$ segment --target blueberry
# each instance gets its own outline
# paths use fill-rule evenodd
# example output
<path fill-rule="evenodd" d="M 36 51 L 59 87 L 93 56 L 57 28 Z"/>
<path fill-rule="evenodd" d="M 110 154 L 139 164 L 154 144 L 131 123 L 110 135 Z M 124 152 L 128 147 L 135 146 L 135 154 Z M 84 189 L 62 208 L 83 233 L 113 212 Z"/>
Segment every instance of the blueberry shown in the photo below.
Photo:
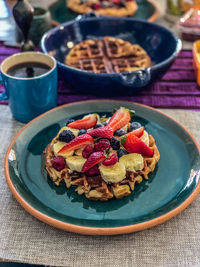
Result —
<path fill-rule="evenodd" d="M 120 2 L 119 5 L 119 7 L 125 7 L 125 4 L 122 2 Z"/>
<path fill-rule="evenodd" d="M 135 122 L 131 123 L 131 124 L 129 128 L 129 131 L 132 131 L 137 129 L 141 127 L 141 124 L 138 122 Z"/>
<path fill-rule="evenodd" d="M 107 124 L 107 122 L 103 122 L 103 125 L 106 126 Z"/>
<path fill-rule="evenodd" d="M 71 119 L 67 121 L 66 126 L 70 123 L 74 122 L 76 120 L 73 119 Z"/>
<path fill-rule="evenodd" d="M 72 131 L 68 130 L 63 130 L 59 135 L 58 140 L 64 142 L 69 142 L 75 138 L 75 136 Z"/>
<path fill-rule="evenodd" d="M 78 133 L 78 137 L 79 136 L 83 134 L 86 134 L 88 132 L 84 129 L 80 129 Z"/>
<path fill-rule="evenodd" d="M 100 124 L 96 124 L 94 127 L 94 129 L 95 129 L 103 126 Z"/>
<path fill-rule="evenodd" d="M 122 157 L 122 156 L 127 154 L 128 152 L 127 151 L 123 149 L 119 149 L 117 152 L 117 154 L 118 158 Z"/>
<path fill-rule="evenodd" d="M 110 144 L 113 149 L 115 150 L 119 150 L 120 148 L 120 142 L 117 138 L 113 137 L 112 138 L 110 141 Z"/>
<path fill-rule="evenodd" d="M 121 136 L 127 133 L 126 132 L 125 130 L 121 128 L 121 129 L 116 130 L 114 133 L 114 135 L 119 136 Z"/>

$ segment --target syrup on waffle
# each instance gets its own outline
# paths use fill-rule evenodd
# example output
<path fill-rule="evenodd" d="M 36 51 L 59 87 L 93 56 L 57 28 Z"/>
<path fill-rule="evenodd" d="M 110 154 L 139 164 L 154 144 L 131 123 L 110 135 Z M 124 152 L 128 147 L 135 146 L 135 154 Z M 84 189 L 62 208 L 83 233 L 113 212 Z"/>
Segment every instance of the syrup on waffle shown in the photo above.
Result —
<path fill-rule="evenodd" d="M 151 66 L 151 62 L 150 58 L 147 53 L 143 48 L 136 44 L 132 44 L 129 42 L 118 38 L 110 37 L 104 37 L 103 40 L 93 39 L 95 40 L 86 40 L 78 44 L 72 48 L 66 57 L 65 63 L 76 68 L 92 72 L 101 73 L 116 73 L 133 71 L 146 68 Z"/>

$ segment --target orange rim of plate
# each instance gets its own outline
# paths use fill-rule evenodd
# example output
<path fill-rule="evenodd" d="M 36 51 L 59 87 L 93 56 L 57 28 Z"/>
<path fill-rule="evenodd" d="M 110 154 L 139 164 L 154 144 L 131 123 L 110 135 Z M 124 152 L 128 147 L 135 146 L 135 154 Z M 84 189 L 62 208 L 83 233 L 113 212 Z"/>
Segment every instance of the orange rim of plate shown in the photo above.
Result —
<path fill-rule="evenodd" d="M 43 117 L 47 114 L 53 112 L 58 109 L 61 109 L 66 106 L 75 105 L 84 102 L 92 103 L 98 100 L 89 100 L 85 101 L 81 101 L 62 105 L 44 113 L 31 121 L 22 128 L 13 139 L 9 146 L 6 154 L 4 167 L 5 171 L 6 180 L 9 187 L 13 195 L 19 203 L 23 206 L 26 211 L 38 219 L 50 225 L 60 229 L 76 233 L 87 235 L 110 235 L 125 234 L 140 231 L 163 223 L 169 220 L 178 214 L 188 206 L 195 198 L 200 191 L 200 179 L 195 189 L 189 197 L 180 205 L 178 207 L 163 215 L 145 222 L 126 226 L 114 227 L 103 228 L 87 227 L 66 223 L 48 216 L 42 213 L 34 208 L 23 199 L 17 191 L 12 182 L 9 174 L 8 159 L 10 151 L 14 143 L 18 137 L 31 123 L 39 118 Z M 141 104 L 129 101 L 120 101 L 123 103 L 127 102 L 127 103 L 140 106 L 153 110 L 167 117 L 176 123 L 188 133 L 196 146 L 200 153 L 200 146 L 195 139 L 187 129 L 180 123 L 174 119 L 162 112 L 156 109 L 143 104 Z M 111 100 L 102 99 L 97 102 L 114 101 L 116 100 Z"/>

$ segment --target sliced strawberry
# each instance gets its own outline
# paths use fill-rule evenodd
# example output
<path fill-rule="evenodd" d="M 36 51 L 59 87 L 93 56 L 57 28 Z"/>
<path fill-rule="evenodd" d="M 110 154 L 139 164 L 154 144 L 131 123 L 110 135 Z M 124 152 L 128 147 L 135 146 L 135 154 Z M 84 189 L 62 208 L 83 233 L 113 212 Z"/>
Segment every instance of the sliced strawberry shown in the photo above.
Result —
<path fill-rule="evenodd" d="M 86 133 L 94 137 L 102 137 L 111 139 L 113 136 L 114 131 L 113 130 L 110 126 L 106 125 L 107 126 L 103 126 L 89 131 Z"/>
<path fill-rule="evenodd" d="M 84 164 L 82 168 L 82 172 L 85 172 L 91 168 L 105 159 L 107 157 L 102 153 L 104 152 L 95 152 L 93 153 L 92 153 Z"/>
<path fill-rule="evenodd" d="M 122 107 L 116 111 L 113 115 L 109 121 L 107 125 L 109 125 L 113 130 L 114 131 L 123 127 L 131 120 L 130 111 L 127 109 L 123 107 Z"/>
<path fill-rule="evenodd" d="M 94 142 L 93 138 L 89 135 L 88 134 L 84 134 L 82 135 L 81 135 L 75 138 L 68 143 L 61 149 L 58 152 L 59 155 L 62 155 L 69 151 L 78 149 L 87 145 L 90 144 L 94 143 Z"/>
<path fill-rule="evenodd" d="M 135 130 L 134 130 L 131 132 L 126 135 L 133 134 L 139 138 L 144 134 L 144 126 L 143 126 L 139 128 Z"/>
<path fill-rule="evenodd" d="M 141 156 L 152 157 L 153 155 L 153 151 L 139 138 L 132 132 L 126 135 L 121 138 L 121 143 L 124 147 L 129 153 L 137 153 L 143 155 Z"/>
<path fill-rule="evenodd" d="M 72 128 L 79 129 L 87 129 L 91 128 L 95 126 L 97 122 L 97 118 L 96 114 L 90 114 L 92 115 L 85 116 L 83 119 L 77 120 L 68 124 L 67 126 Z"/>

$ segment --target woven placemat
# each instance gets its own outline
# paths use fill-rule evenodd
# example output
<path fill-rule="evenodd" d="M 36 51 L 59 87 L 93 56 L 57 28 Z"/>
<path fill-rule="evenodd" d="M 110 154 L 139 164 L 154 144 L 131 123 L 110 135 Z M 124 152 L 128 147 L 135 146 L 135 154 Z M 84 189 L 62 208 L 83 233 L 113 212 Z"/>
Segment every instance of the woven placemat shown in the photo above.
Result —
<path fill-rule="evenodd" d="M 8 146 L 14 136 L 23 125 L 12 118 L 8 106 L 0 105 L 0 172 L 0 258 L 9 260 L 18 261 L 35 264 L 42 264 L 54 266 L 67 266 L 71 267 L 75 266 L 88 267 L 100 266 L 105 267 L 134 266 L 138 267 L 175 266 L 200 266 L 200 197 L 199 194 L 192 204 L 185 210 L 174 218 L 162 225 L 141 232 L 117 236 L 83 236 L 76 234 L 62 231 L 47 225 L 39 221 L 26 212 L 13 197 L 6 183 L 3 168 L 4 157 Z M 185 125 L 186 128 L 194 135 L 198 142 L 200 142 L 200 133 L 199 129 L 200 121 L 200 112 L 181 110 L 164 110 L 164 112 L 172 116 Z"/>
<path fill-rule="evenodd" d="M 159 81 L 155 83 L 151 86 L 137 94 L 129 96 L 125 96 L 111 97 L 113 99 L 128 100 L 145 104 L 151 106 L 161 108 L 178 108 L 187 109 L 200 110 L 200 89 L 197 84 L 195 78 L 192 62 L 192 51 L 186 50 L 182 50 L 174 63 L 164 77 Z M 58 86 L 58 103 L 59 105 L 67 103 L 79 101 L 82 100 L 95 99 L 99 97 L 93 95 L 81 94 L 74 90 L 68 86 L 63 82 L 62 77 L 59 77 Z M 3 43 L 0 43 L 0 64 L 7 56 L 20 51 L 16 48 L 9 48 L 4 46 Z M 4 91 L 4 87 L 0 85 L 0 92 Z M 0 104 L 7 104 L 7 101 L 0 101 Z"/>

